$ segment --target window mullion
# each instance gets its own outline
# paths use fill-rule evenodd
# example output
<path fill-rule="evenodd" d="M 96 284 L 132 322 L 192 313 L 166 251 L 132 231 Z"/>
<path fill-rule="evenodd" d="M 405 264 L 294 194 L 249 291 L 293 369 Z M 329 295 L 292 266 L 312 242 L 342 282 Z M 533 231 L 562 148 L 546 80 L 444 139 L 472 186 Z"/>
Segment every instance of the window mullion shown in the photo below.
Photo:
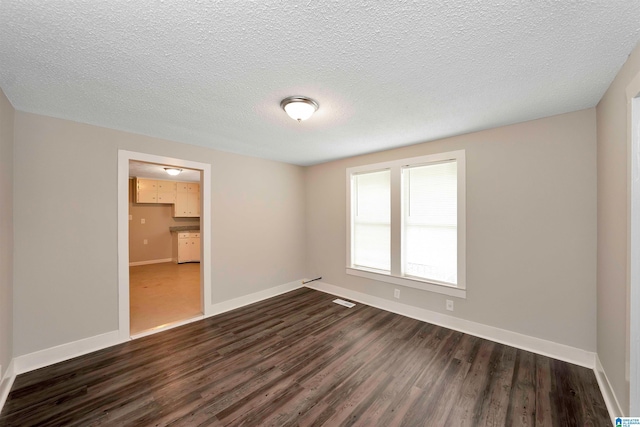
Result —
<path fill-rule="evenodd" d="M 390 244 L 391 248 L 391 275 L 397 276 L 401 276 L 401 252 L 402 213 L 401 206 L 402 200 L 401 193 L 402 189 L 401 182 L 401 166 L 393 166 L 390 171 L 390 187 L 391 209 L 391 240 Z"/>

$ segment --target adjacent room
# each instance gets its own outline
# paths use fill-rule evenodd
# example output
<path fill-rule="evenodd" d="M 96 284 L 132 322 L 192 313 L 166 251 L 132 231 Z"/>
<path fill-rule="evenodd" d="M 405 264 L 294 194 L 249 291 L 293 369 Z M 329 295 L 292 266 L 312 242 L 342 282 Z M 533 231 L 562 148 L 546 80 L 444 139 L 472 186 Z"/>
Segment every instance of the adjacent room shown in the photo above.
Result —
<path fill-rule="evenodd" d="M 0 2 L 0 426 L 116 425 L 389 426 L 617 426 L 640 414 L 640 184 L 640 3 L 634 0 L 577 2 L 406 2 L 286 2 L 100 1 L 46 2 L 7 0 Z"/>
<path fill-rule="evenodd" d="M 129 221 L 130 333 L 134 336 L 158 330 L 177 323 L 200 318 L 202 314 L 202 297 L 200 275 L 201 248 L 200 239 L 200 171 L 150 163 L 129 161 Z"/>

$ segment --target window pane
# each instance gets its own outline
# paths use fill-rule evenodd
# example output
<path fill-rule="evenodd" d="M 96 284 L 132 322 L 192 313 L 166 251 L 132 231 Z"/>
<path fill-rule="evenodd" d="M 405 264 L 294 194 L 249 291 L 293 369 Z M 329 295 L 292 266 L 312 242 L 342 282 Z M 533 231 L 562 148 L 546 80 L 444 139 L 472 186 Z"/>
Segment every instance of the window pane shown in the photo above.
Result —
<path fill-rule="evenodd" d="M 353 180 L 353 185 L 354 196 L 352 217 L 353 215 L 353 265 L 358 266 L 390 271 L 390 170 L 376 172 L 354 175 Z"/>
<path fill-rule="evenodd" d="M 404 239 L 403 270 L 404 274 L 427 279 L 432 279 L 448 283 L 457 284 L 457 163 L 454 161 L 403 169 L 404 201 L 404 212 L 403 225 Z"/>

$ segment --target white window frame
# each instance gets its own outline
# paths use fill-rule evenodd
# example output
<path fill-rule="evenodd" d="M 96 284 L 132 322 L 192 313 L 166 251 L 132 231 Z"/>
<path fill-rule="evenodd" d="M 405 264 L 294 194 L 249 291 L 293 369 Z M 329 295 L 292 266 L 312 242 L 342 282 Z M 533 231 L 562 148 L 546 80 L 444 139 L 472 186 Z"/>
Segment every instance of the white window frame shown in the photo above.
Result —
<path fill-rule="evenodd" d="M 346 170 L 346 273 L 351 275 L 432 292 L 466 299 L 466 205 L 465 154 L 464 150 L 453 151 L 348 168 Z M 456 160 L 457 166 L 457 263 L 458 281 L 457 285 L 426 279 L 403 275 L 402 270 L 402 172 L 403 168 L 447 161 Z M 352 192 L 353 186 L 352 176 L 358 174 L 379 171 L 379 170 L 390 169 L 391 225 L 391 271 L 387 272 L 359 267 L 353 265 L 353 244 L 352 240 L 353 224 L 352 212 L 353 208 Z"/>

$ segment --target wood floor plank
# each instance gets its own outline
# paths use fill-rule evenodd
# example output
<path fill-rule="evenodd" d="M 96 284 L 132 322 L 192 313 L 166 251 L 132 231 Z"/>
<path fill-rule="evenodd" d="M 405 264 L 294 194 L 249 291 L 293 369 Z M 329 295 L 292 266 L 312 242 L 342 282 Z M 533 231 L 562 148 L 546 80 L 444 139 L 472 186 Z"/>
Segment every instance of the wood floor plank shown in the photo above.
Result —
<path fill-rule="evenodd" d="M 497 345 L 494 349 L 494 353 L 490 362 L 489 371 L 490 379 L 485 390 L 478 424 L 480 426 L 487 426 L 506 425 L 506 417 L 508 410 L 510 393 L 512 385 L 513 373 L 515 366 L 515 357 L 518 351 L 514 348 L 502 345 Z"/>
<path fill-rule="evenodd" d="M 535 354 L 524 351 L 519 351 L 516 355 L 516 359 L 514 369 L 514 378 L 512 382 L 511 393 L 506 420 L 506 425 L 511 426 L 521 426 L 526 427 L 535 426 L 536 393 L 535 392 Z"/>
<path fill-rule="evenodd" d="M 429 390 L 430 394 L 426 408 L 425 425 L 446 425 L 447 419 L 463 386 L 466 377 L 469 371 L 471 364 L 463 360 L 453 359 L 447 366 L 440 377 L 438 382 Z"/>
<path fill-rule="evenodd" d="M 608 413 L 592 370 L 580 367 L 360 304 L 350 309 L 333 303 L 334 296 L 304 288 L 236 310 L 139 339 L 18 376 L 0 416 L 0 426 L 286 426 L 418 426 L 537 426 L 608 425 Z"/>

